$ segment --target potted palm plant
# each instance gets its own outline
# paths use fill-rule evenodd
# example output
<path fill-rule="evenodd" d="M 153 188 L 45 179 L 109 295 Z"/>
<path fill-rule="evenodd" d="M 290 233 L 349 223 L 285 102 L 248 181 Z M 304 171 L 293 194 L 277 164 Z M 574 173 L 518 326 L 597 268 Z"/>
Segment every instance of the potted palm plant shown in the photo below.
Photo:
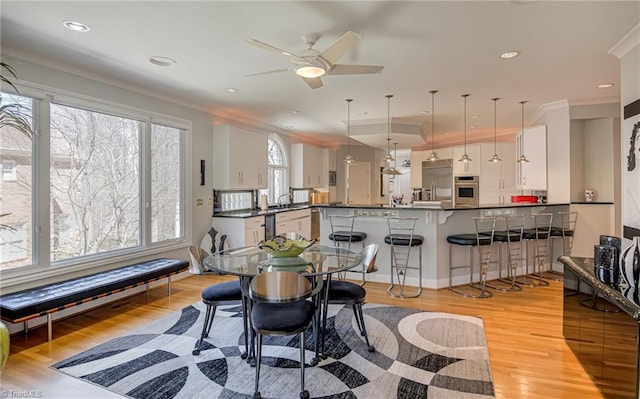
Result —
<path fill-rule="evenodd" d="M 30 116 L 25 113 L 22 105 L 13 103 L 2 103 L 0 96 L 0 128 L 7 127 L 11 127 L 30 138 L 34 135 L 30 121 Z M 0 81 L 3 83 L 8 85 L 18 92 L 16 87 L 12 81 L 18 78 L 15 69 L 10 65 L 0 61 Z"/>

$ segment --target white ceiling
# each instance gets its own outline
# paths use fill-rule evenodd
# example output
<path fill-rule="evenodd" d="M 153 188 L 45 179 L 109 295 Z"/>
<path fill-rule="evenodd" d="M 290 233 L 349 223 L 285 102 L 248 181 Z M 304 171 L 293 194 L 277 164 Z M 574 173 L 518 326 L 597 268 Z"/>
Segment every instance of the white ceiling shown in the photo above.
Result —
<path fill-rule="evenodd" d="M 462 93 L 470 93 L 467 104 L 467 142 L 493 138 L 493 97 L 502 97 L 498 104 L 498 134 L 511 135 L 521 124 L 520 100 L 528 100 L 525 110 L 527 123 L 540 105 L 566 99 L 573 104 L 619 102 L 619 62 L 606 52 L 640 21 L 640 1 L 528 1 L 361 1 L 255 1 L 159 1 L 97 1 L 1 1 L 1 52 L 65 68 L 82 75 L 98 76 L 126 87 L 203 109 L 221 117 L 304 138 L 327 146 L 346 141 L 347 98 L 352 98 L 351 115 L 353 137 L 373 146 L 386 147 L 387 109 L 386 94 L 396 95 L 391 101 L 392 139 L 402 149 L 429 141 L 422 147 L 431 148 L 431 117 L 418 112 L 432 109 L 429 90 L 439 90 L 435 103 L 436 145 L 460 142 L 464 128 Z M 315 48 L 321 51 L 350 29 L 363 37 L 357 47 L 339 60 L 343 64 L 385 65 L 383 73 L 376 75 L 327 76 L 323 87 L 312 90 L 292 71 L 249 77 L 244 75 L 292 66 L 284 56 L 248 45 L 245 40 L 251 37 L 296 54 L 305 48 L 302 36 L 313 33 L 320 34 Z M 89 24 L 91 31 L 84 33 L 71 32 L 61 25 L 67 19 Z M 166 56 L 178 61 L 174 67 L 162 68 L 147 62 L 150 56 Z M 520 50 L 520 57 L 501 61 L 499 55 L 508 50 Z M 615 83 L 613 88 L 597 89 L 598 83 Z M 240 92 L 230 95 L 225 88 L 237 88 Z M 412 128 L 419 133 L 404 134 Z"/>

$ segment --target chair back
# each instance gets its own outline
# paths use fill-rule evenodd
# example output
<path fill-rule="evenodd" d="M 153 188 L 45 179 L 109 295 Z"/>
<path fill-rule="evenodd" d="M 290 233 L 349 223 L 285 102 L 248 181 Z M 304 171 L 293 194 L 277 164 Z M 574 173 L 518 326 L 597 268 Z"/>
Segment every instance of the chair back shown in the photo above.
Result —
<path fill-rule="evenodd" d="M 525 221 L 525 215 L 510 215 L 505 217 L 505 223 L 506 223 L 508 243 L 517 242 L 522 240 Z"/>
<path fill-rule="evenodd" d="M 486 243 L 487 239 L 489 239 L 489 245 L 493 243 L 494 239 L 496 222 L 496 217 L 474 217 L 473 219 L 475 223 L 476 231 L 476 240 L 478 247 Z"/>
<path fill-rule="evenodd" d="M 370 273 L 375 272 L 378 270 L 375 266 L 376 259 L 379 247 L 378 244 L 373 243 L 368 245 L 361 251 L 362 263 L 366 269 L 366 273 Z"/>
<path fill-rule="evenodd" d="M 294 302 L 306 299 L 312 295 L 312 285 L 308 278 L 300 274 L 287 271 L 272 271 L 261 273 L 254 277 L 251 282 L 249 288 L 249 296 L 252 300 L 260 302 L 279 303 Z"/>
<path fill-rule="evenodd" d="M 536 213 L 533 215 L 535 224 L 536 234 L 536 239 L 540 240 L 549 239 L 550 237 L 551 230 L 553 218 L 553 213 Z"/>
<path fill-rule="evenodd" d="M 209 256 L 208 252 L 201 248 L 196 246 L 189 246 L 188 249 L 191 261 L 189 267 L 189 272 L 193 274 L 204 274 L 208 272 L 208 271 L 204 265 L 204 259 Z"/>

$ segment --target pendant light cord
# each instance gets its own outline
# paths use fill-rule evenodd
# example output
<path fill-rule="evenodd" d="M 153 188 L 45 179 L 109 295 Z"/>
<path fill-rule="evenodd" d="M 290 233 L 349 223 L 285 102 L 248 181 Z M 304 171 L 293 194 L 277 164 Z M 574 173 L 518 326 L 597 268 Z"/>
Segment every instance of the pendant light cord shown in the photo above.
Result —
<path fill-rule="evenodd" d="M 435 94 L 438 93 L 438 90 L 434 90 L 430 91 L 432 99 L 431 106 L 431 124 L 432 144 L 432 153 L 435 154 L 435 121 L 434 106 L 434 102 Z"/>
<path fill-rule="evenodd" d="M 466 136 L 466 132 L 467 128 L 466 121 L 466 103 L 467 97 L 471 94 L 463 94 L 462 96 L 464 99 L 464 106 L 463 110 L 464 118 L 463 122 L 464 128 L 464 154 L 467 155 L 466 150 L 466 141 L 467 143 Z"/>
<path fill-rule="evenodd" d="M 345 101 L 347 102 L 348 106 L 348 123 L 347 127 L 348 139 L 348 155 L 352 155 L 350 153 L 350 103 L 354 100 L 352 99 L 346 99 Z"/>
<path fill-rule="evenodd" d="M 494 154 L 497 154 L 497 102 L 500 98 L 491 98 L 494 103 Z"/>
<path fill-rule="evenodd" d="M 388 108 L 388 113 L 387 134 L 387 138 L 388 158 L 389 163 L 392 159 L 390 152 L 390 126 L 391 122 L 390 111 L 390 99 L 394 96 L 392 95 L 386 95 Z"/>

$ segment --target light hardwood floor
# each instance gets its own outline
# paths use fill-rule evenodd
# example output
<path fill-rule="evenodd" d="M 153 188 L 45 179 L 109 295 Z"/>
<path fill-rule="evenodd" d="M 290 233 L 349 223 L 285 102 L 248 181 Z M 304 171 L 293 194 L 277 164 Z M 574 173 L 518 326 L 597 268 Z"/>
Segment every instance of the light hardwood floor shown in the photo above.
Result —
<path fill-rule="evenodd" d="M 602 397 L 564 340 L 562 334 L 562 282 L 552 282 L 548 288 L 526 288 L 520 293 L 495 292 L 491 299 L 468 299 L 447 290 L 423 290 L 421 297 L 412 299 L 393 299 L 386 294 L 386 284 L 366 283 L 367 301 L 424 310 L 479 316 L 484 322 L 497 398 L 504 399 L 523 398 L 570 398 L 593 399 Z M 26 337 L 21 334 L 12 336 L 11 354 L 2 378 L 2 389 L 9 391 L 9 398 L 14 392 L 39 391 L 42 398 L 113 398 L 118 396 L 92 385 L 64 375 L 49 368 L 51 364 L 113 338 L 127 333 L 163 316 L 200 300 L 201 288 L 230 277 L 210 276 L 191 276 L 172 283 L 172 295 L 168 298 L 164 286 L 151 290 L 148 298 L 142 294 L 54 323 L 54 341 L 46 343 L 46 328 L 35 329 Z"/>

